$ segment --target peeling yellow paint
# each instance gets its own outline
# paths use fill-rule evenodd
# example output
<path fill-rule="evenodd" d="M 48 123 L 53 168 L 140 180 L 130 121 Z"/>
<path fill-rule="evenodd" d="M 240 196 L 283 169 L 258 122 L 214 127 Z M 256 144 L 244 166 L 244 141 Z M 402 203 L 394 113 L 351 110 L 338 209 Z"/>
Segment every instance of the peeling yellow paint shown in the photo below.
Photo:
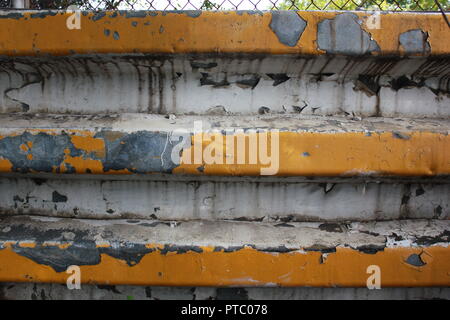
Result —
<path fill-rule="evenodd" d="M 34 248 L 36 247 L 36 243 L 34 242 L 19 242 L 18 246 L 24 248 Z"/>
<path fill-rule="evenodd" d="M 388 248 L 375 254 L 367 254 L 348 248 L 337 248 L 336 252 L 328 254 L 325 260 L 321 261 L 319 252 L 297 252 L 273 254 L 259 251 L 248 247 L 229 253 L 215 251 L 211 248 L 200 253 L 190 252 L 179 254 L 175 253 L 164 255 L 157 251 L 146 254 L 137 265 L 129 266 L 123 261 L 102 253 L 99 265 L 81 266 L 81 282 L 86 283 L 149 285 L 189 286 L 252 286 L 275 285 L 280 286 L 365 287 L 368 278 L 367 267 L 375 264 L 381 268 L 381 287 L 436 286 L 450 286 L 450 277 L 448 273 L 450 269 L 449 248 L 437 246 L 425 248 L 427 254 L 420 255 L 425 265 L 417 268 L 404 262 L 412 254 L 421 254 L 424 248 Z M 0 281 L 9 282 L 50 282 L 65 283 L 69 275 L 64 272 L 56 272 L 48 266 L 39 264 L 14 252 L 9 247 L 0 251 Z M 157 247 L 156 243 L 150 245 Z"/>
<path fill-rule="evenodd" d="M 71 141 L 75 147 L 75 148 L 89 152 L 93 152 L 96 156 L 100 157 L 104 157 L 105 153 L 105 144 L 103 139 L 99 138 L 95 138 L 91 136 L 91 132 L 90 134 L 89 132 L 84 135 L 72 135 L 71 137 Z"/>
<path fill-rule="evenodd" d="M 128 17 L 107 11 L 106 17 L 93 21 L 94 12 L 81 16 L 81 30 L 70 30 L 65 26 L 70 13 L 63 13 L 42 18 L 31 18 L 31 12 L 24 12 L 21 19 L 0 19 L 0 36 L 2 43 L 0 54 L 14 56 L 43 55 L 59 55 L 105 53 L 197 53 L 205 52 L 234 53 L 306 54 L 319 55 L 325 53 L 317 48 L 317 26 L 320 21 L 334 18 L 340 12 L 327 12 L 299 11 L 298 13 L 308 24 L 296 46 L 290 47 L 280 43 L 277 37 L 269 27 L 272 17 L 270 12 L 252 15 L 229 12 L 203 12 L 200 16 L 195 18 L 180 14 L 156 12 L 157 16 L 150 16 L 139 18 L 142 23 L 132 26 Z M 401 54 L 398 38 L 401 33 L 418 28 L 428 34 L 428 40 L 431 46 L 431 55 L 444 55 L 450 53 L 450 42 L 442 40 L 450 38 L 450 31 L 439 13 L 393 13 L 380 15 L 381 29 L 370 29 L 362 23 L 371 14 L 364 12 L 354 12 L 360 19 L 363 27 L 380 46 L 382 55 Z M 116 33 L 120 37 L 113 37 Z M 105 29 L 110 31 L 105 33 Z"/>
<path fill-rule="evenodd" d="M 91 173 L 96 174 L 100 174 L 104 173 L 103 170 L 103 165 L 101 161 L 102 160 L 90 159 L 86 159 L 81 156 L 75 157 L 73 157 L 66 155 L 64 159 L 64 163 L 66 164 L 70 164 L 73 168 L 75 168 L 76 173 L 82 174 L 90 172 Z M 64 168 L 67 169 L 67 167 Z"/>
<path fill-rule="evenodd" d="M 260 175 L 263 169 L 271 166 L 277 169 L 274 174 L 284 176 L 336 176 L 373 175 L 429 176 L 450 174 L 450 136 L 442 133 L 412 131 L 399 133 L 395 132 L 372 133 L 358 132 L 278 132 L 279 139 L 275 140 L 271 133 L 254 133 L 257 141 L 268 138 L 267 149 L 271 150 L 273 143 L 279 141 L 279 152 L 269 151 L 271 164 L 262 163 L 261 155 L 267 153 L 260 150 L 258 146 L 254 149 L 250 147 L 250 134 L 238 133 L 234 135 L 222 135 L 222 141 L 207 138 L 205 133 L 192 136 L 192 147 L 182 150 L 181 165 L 173 169 L 172 173 L 187 174 L 231 175 Z M 84 152 L 81 156 L 70 156 L 70 145 L 64 151 L 65 155 L 62 163 L 54 165 L 53 172 L 67 173 L 70 167 L 75 169 L 75 173 L 110 174 L 132 174 L 133 168 L 104 171 L 103 162 L 105 158 L 105 140 L 93 137 L 94 133 L 87 131 L 82 135 L 78 133 L 70 137 L 74 147 Z M 14 169 L 10 159 L 0 159 L 0 172 L 10 172 Z M 234 160 L 228 163 L 230 151 L 227 140 L 230 136 L 235 139 Z M 237 138 L 244 136 L 244 147 L 238 150 Z M 53 135 L 62 134 L 51 130 L 42 129 L 38 131 Z M 216 162 L 207 162 L 204 157 L 208 154 L 213 155 Z M 244 153 L 244 162 L 237 162 L 238 153 Z M 195 158 L 197 144 L 201 154 L 199 162 Z M 28 151 L 28 145 L 22 144 L 20 149 Z M 28 160 L 33 160 L 33 153 L 26 154 Z M 256 157 L 256 162 L 249 161 L 251 156 Z M 143 154 L 149 150 L 141 150 Z"/>
<path fill-rule="evenodd" d="M 408 132 L 406 139 L 395 137 L 392 132 L 368 134 L 362 132 L 343 133 L 282 132 L 279 135 L 279 169 L 277 175 L 293 176 L 298 175 L 324 176 L 370 174 L 385 175 L 427 175 L 450 174 L 450 136 L 441 134 L 426 132 Z M 258 158 L 258 164 L 225 164 L 226 145 L 221 150 L 223 164 L 188 164 L 194 162 L 194 146 L 187 150 L 183 150 L 181 165 L 173 170 L 174 173 L 224 175 L 260 175 L 260 169 L 268 166 L 262 164 Z M 250 153 L 249 142 L 249 136 L 246 134 L 245 153 L 247 160 Z M 203 140 L 202 151 L 207 148 L 208 141 Z M 192 139 L 192 145 L 195 145 L 195 135 Z M 237 152 L 237 143 L 235 143 L 235 155 Z M 199 166 L 203 166 L 203 170 L 199 171 Z M 309 156 L 302 156 L 305 152 Z M 189 159 L 187 155 L 192 155 Z"/>
<path fill-rule="evenodd" d="M 7 159 L 4 159 L 0 158 L 0 172 L 11 172 L 13 167 L 12 163 Z"/>

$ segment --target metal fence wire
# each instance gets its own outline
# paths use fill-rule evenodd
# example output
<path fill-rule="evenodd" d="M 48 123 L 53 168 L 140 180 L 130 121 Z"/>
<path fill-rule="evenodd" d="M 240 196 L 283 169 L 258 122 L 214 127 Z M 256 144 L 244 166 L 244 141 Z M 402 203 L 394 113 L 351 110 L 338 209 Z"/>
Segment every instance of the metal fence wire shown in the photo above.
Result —
<path fill-rule="evenodd" d="M 391 11 L 450 11 L 450 0 L 20 0 L 25 2 L 25 8 L 38 10 L 45 9 L 66 9 L 70 6 L 76 6 L 82 10 L 363 10 L 370 11 L 374 10 Z M 0 9 L 6 9 L 15 7 L 14 0 L 0 0 Z"/>

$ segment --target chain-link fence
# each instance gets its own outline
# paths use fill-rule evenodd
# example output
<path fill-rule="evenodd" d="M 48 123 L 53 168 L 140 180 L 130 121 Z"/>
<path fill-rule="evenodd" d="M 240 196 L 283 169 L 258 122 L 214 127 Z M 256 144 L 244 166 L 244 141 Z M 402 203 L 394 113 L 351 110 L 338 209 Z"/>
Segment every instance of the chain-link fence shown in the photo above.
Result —
<path fill-rule="evenodd" d="M 446 11 L 450 10 L 450 0 L 20 0 L 24 8 L 37 9 L 66 9 L 72 4 L 83 10 L 372 10 L 395 11 Z M 4 9 L 18 7 L 13 3 L 17 0 L 0 0 L 0 8 Z"/>

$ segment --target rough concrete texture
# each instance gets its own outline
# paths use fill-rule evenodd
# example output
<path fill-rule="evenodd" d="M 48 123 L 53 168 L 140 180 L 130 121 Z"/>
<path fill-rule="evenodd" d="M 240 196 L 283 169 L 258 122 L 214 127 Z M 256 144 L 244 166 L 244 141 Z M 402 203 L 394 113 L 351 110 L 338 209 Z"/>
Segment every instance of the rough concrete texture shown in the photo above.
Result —
<path fill-rule="evenodd" d="M 15 58 L 11 60 L 2 58 L 2 69 L 0 73 L 0 112 L 95 114 L 113 113 L 210 114 L 219 106 L 229 114 L 257 114 L 262 106 L 269 108 L 272 113 L 288 114 L 345 115 L 365 117 L 376 116 L 408 117 L 417 118 L 425 117 L 434 118 L 450 116 L 448 83 L 446 75 L 449 65 L 448 58 L 420 58 L 412 60 L 389 57 L 360 59 L 328 55 L 323 57 L 307 58 L 295 56 L 217 56 L 168 56 L 101 56 L 45 59 Z M 414 51 L 410 39 L 417 33 L 406 33 L 404 42 L 407 49 Z M 345 35 L 342 39 L 363 39 L 367 37 L 352 37 Z"/>
<path fill-rule="evenodd" d="M 13 177 L 0 179 L 0 214 L 11 215 L 25 214 L 60 217 L 107 219 L 133 219 L 187 220 L 195 219 L 212 220 L 283 221 L 354 221 L 433 218 L 438 219 L 448 219 L 450 212 L 450 184 L 434 182 L 400 181 L 359 181 L 355 179 L 340 180 L 322 179 L 316 182 L 282 178 L 277 181 L 273 179 L 212 177 L 201 179 L 193 177 L 176 177 L 164 176 L 127 180 L 116 176 L 107 180 L 90 178 L 70 179 L 38 176 L 34 178 Z"/>
<path fill-rule="evenodd" d="M 375 253 L 386 248 L 431 246 L 438 245 L 447 246 L 449 234 L 449 221 L 429 220 L 410 220 L 383 222 L 351 223 L 275 223 L 223 222 L 201 221 L 171 222 L 140 220 L 103 220 L 69 219 L 43 217 L 17 216 L 15 217 L 1 217 L 0 222 L 0 250 L 12 246 L 13 251 L 40 264 L 51 266 L 57 272 L 65 271 L 70 265 L 95 265 L 100 263 L 102 254 L 125 260 L 130 266 L 138 263 L 145 254 L 157 251 L 164 255 L 170 252 L 185 253 L 189 251 L 201 253 L 204 247 L 212 247 L 219 251 L 232 252 L 248 246 L 263 252 L 283 253 L 295 251 L 312 250 L 324 252 L 335 252 L 337 247 L 346 247 L 366 253 Z M 147 244 L 158 244 L 164 247 L 150 248 Z"/>
<path fill-rule="evenodd" d="M 135 114 L 126 114 L 111 116 L 80 116 L 11 114 L 0 116 L 0 171 L 27 173 L 40 172 L 49 173 L 105 174 L 166 173 L 181 174 L 238 175 L 254 175 L 275 174 L 281 176 L 355 176 L 362 175 L 385 176 L 437 176 L 450 174 L 450 167 L 442 150 L 446 150 L 450 144 L 448 133 L 448 120 L 429 119 L 355 118 L 291 115 L 229 116 L 225 115 L 205 116 L 170 116 Z M 256 143 L 244 142 L 238 147 L 238 136 L 248 141 L 252 131 L 260 143 L 267 143 L 267 136 L 274 136 L 274 143 L 270 143 L 273 161 L 263 163 L 263 149 L 259 149 L 259 160 L 237 162 L 240 155 L 251 154 L 258 155 L 250 149 Z M 204 133 L 218 135 L 225 143 L 214 142 Z M 267 168 L 269 163 L 274 166 L 273 172 L 265 173 L 258 168 Z M 206 161 L 206 156 L 214 150 L 220 159 L 211 156 Z M 197 150 L 201 152 L 200 157 L 191 157 Z M 200 135 L 193 139 L 195 129 Z M 225 136 L 229 136 L 233 142 L 228 142 Z M 200 137 L 205 143 L 198 142 Z"/>
<path fill-rule="evenodd" d="M 80 290 L 68 290 L 65 284 L 38 284 L 16 283 L 0 283 L 0 300 L 67 300 L 71 299 L 86 300 L 106 299 L 111 300 L 166 300 L 170 299 L 183 300 L 280 300 L 325 300 L 329 299 L 346 300 L 450 300 L 450 288 L 384 288 L 380 290 L 371 290 L 364 288 L 225 288 L 203 287 L 154 287 L 134 286 L 82 285 Z"/>
<path fill-rule="evenodd" d="M 448 288 L 427 288 L 370 290 L 349 288 L 220 288 L 195 286 L 260 285 L 365 286 L 367 264 L 383 263 L 387 286 L 415 286 L 448 285 L 448 261 L 450 193 L 448 153 L 450 106 L 448 45 L 440 14 L 381 14 L 383 30 L 370 29 L 364 23 L 364 13 L 271 12 L 235 12 L 221 13 L 194 11 L 160 12 L 100 12 L 83 14 L 83 34 L 60 29 L 56 38 L 49 28 L 65 21 L 67 12 L 0 12 L 2 40 L 0 63 L 0 257 L 0 279 L 12 282 L 0 284 L 0 299 L 47 299 L 66 298 L 95 299 L 308 299 L 312 298 L 371 299 L 449 299 Z M 175 147 L 169 139 L 177 129 L 193 130 L 193 122 L 201 120 L 204 131 L 231 129 L 279 129 L 290 143 L 280 154 L 291 161 L 284 174 L 298 177 L 264 179 L 227 167 L 208 176 L 210 167 L 198 166 L 195 172 L 183 171 L 180 178 L 169 174 L 180 168 L 170 156 Z M 58 284 L 18 284 L 13 281 L 43 281 L 64 282 L 65 270 L 72 264 L 81 265 L 88 281 L 107 285 L 83 285 L 83 291 L 70 291 Z M 114 286 L 110 283 L 187 286 L 183 287 L 154 287 Z M 325 134 L 332 143 L 320 150 Z M 291 133 L 302 139 L 290 140 Z"/>

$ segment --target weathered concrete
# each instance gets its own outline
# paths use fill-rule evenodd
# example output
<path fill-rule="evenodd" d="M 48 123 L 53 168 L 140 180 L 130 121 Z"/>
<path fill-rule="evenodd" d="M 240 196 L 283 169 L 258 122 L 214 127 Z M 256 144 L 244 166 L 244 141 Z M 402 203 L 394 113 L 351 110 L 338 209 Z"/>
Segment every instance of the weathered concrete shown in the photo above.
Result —
<path fill-rule="evenodd" d="M 132 56 L 92 56 L 88 58 L 40 58 L 32 59 L 26 58 L 2 59 L 0 74 L 0 112 L 96 114 L 129 112 L 136 113 L 211 114 L 219 106 L 228 114 L 256 115 L 262 106 L 269 108 L 271 113 L 313 115 L 344 115 L 362 117 L 378 116 L 424 118 L 450 117 L 449 84 L 447 77 L 450 67 L 448 59 L 403 59 L 392 57 L 356 59 L 347 57 L 332 57 L 300 58 L 296 56 L 203 56 L 199 55 L 165 56 Z"/>
<path fill-rule="evenodd" d="M 447 152 L 450 148 L 449 120 L 411 120 L 378 118 L 356 119 L 287 115 L 283 117 L 270 115 L 247 117 L 217 115 L 213 116 L 195 116 L 165 117 L 157 115 L 130 114 L 110 116 L 73 116 L 51 115 L 25 116 L 21 114 L 0 116 L 0 172 L 91 174 L 141 174 L 160 173 L 237 176 L 252 175 L 305 176 L 446 176 L 450 174 L 450 165 L 447 160 Z"/>
<path fill-rule="evenodd" d="M 374 12 L 356 11 L 352 12 L 326 11 L 291 11 L 287 13 L 276 11 L 238 11 L 224 12 L 206 11 L 132 11 L 84 12 L 80 16 L 80 26 L 84 32 L 68 27 L 67 21 L 74 17 L 73 11 L 0 11 L 0 37 L 4 39 L 0 54 L 14 56 L 58 56 L 65 55 L 113 53 L 118 54 L 143 53 L 155 53 L 159 54 L 195 52 L 200 53 L 224 52 L 229 53 L 253 53 L 319 55 L 335 53 L 357 56 L 372 54 L 403 56 L 404 52 L 399 46 L 399 39 L 406 31 L 419 30 L 427 35 L 430 52 L 414 52 L 419 55 L 446 55 L 450 51 L 448 42 L 441 40 L 448 38 L 450 30 L 443 27 L 441 13 L 418 13 L 410 12 L 379 14 L 379 26 L 373 27 L 368 21 Z M 325 49 L 334 49 L 328 52 L 322 50 L 315 39 L 320 39 Z M 52 27 L 58 29 L 58 36 L 48 32 Z M 326 46 L 333 42 L 338 46 Z M 285 25 L 278 23 L 281 19 Z M 347 40 L 342 36 L 348 35 Z"/>
<path fill-rule="evenodd" d="M 447 286 L 449 221 L 427 220 L 337 224 L 315 223 L 266 223 L 194 221 L 184 222 L 170 222 L 138 220 L 123 220 L 119 221 L 63 219 L 24 216 L 1 218 L 0 226 L 0 281 L 65 282 L 67 276 L 64 271 L 71 265 L 81 266 L 82 283 L 118 284 L 208 286 L 351 286 L 366 286 L 368 265 L 377 265 L 383 270 L 382 287 L 409 286 Z"/>
<path fill-rule="evenodd" d="M 130 297 L 176 295 L 178 290 L 158 289 L 153 286 L 187 286 L 195 289 L 177 289 L 189 298 L 276 297 L 276 291 L 219 288 L 200 292 L 195 287 L 268 286 L 365 287 L 370 266 L 380 267 L 382 287 L 449 286 L 450 135 L 449 71 L 450 29 L 444 27 L 441 14 L 379 14 L 379 28 L 369 24 L 369 12 L 252 12 L 150 11 L 84 12 L 81 16 L 82 31 L 66 28 L 72 12 L 0 11 L 0 281 L 65 283 L 69 265 L 80 265 L 83 283 L 100 284 L 85 295 L 97 295 L 103 287 L 114 297 L 123 297 L 114 285 L 146 285 L 132 290 Z M 293 289 L 287 297 L 327 296 L 340 293 L 348 297 L 410 297 L 402 290 L 378 295 L 355 289 L 329 292 Z M 6 298 L 18 295 L 42 299 L 63 293 L 35 286 L 31 287 L 9 286 L 3 290 Z M 421 298 L 449 295 L 434 291 L 414 291 Z"/>
<path fill-rule="evenodd" d="M 341 180 L 325 179 L 317 182 L 297 181 L 286 179 L 270 180 L 258 178 L 248 179 L 213 177 L 207 179 L 199 179 L 193 176 L 176 178 L 151 176 L 144 180 L 127 180 L 116 177 L 108 180 L 88 179 L 65 179 L 52 177 L 20 178 L 0 178 L 0 215 L 33 214 L 58 217 L 109 219 L 126 218 L 172 220 L 189 220 L 193 219 L 216 220 L 301 221 L 357 221 L 428 218 L 445 219 L 450 218 L 450 185 L 443 183 L 404 181 L 394 182 Z"/>
<path fill-rule="evenodd" d="M 450 300 L 450 288 L 384 288 L 380 290 L 371 290 L 364 288 L 244 288 L 185 287 L 155 287 L 133 286 L 82 285 L 81 290 L 68 290 L 64 284 L 0 283 L 0 299 L 13 300 L 94 300 L 104 299 L 113 300 L 206 300 L 324 300 Z"/>

